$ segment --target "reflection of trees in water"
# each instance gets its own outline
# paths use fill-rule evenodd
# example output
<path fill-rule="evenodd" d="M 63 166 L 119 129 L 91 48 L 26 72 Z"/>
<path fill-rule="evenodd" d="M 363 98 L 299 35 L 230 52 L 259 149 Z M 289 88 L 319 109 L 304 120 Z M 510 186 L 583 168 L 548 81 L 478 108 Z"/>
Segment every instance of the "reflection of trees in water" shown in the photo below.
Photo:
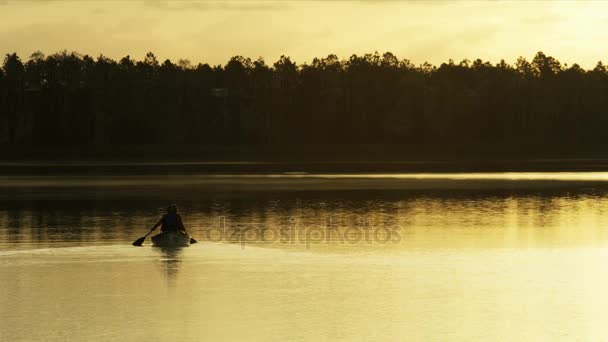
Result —
<path fill-rule="evenodd" d="M 588 192 L 580 191 L 573 196 L 571 190 L 553 189 L 496 190 L 488 189 L 464 191 L 412 191 L 310 192 L 265 193 L 255 192 L 256 197 L 243 199 L 244 194 L 237 199 L 227 198 L 196 204 L 197 215 L 191 220 L 203 229 L 196 233 L 210 240 L 246 244 L 282 245 L 307 241 L 314 243 L 347 244 L 357 242 L 381 245 L 387 233 L 404 234 L 424 234 L 427 227 L 438 233 L 444 229 L 447 237 L 451 228 L 489 228 L 503 227 L 516 230 L 537 227 L 557 227 L 565 214 L 573 222 L 584 220 L 591 215 L 597 215 L 584 199 L 590 196 Z M 594 203 L 605 201 L 605 195 L 592 195 Z M 559 234 L 559 230 L 554 230 L 554 234 Z"/>
<path fill-rule="evenodd" d="M 311 198 L 300 197 L 275 199 L 274 197 L 262 199 L 253 199 L 246 202 L 240 199 L 226 201 L 219 211 L 217 204 L 212 212 L 218 217 L 198 216 L 197 221 L 207 223 L 198 225 L 205 227 L 208 240 L 238 243 L 291 243 L 309 241 L 335 243 L 350 238 L 369 240 L 376 230 L 381 229 L 384 234 L 398 228 L 401 217 L 407 217 L 408 206 L 401 206 L 401 202 L 376 199 L 371 200 L 365 197 L 356 201 L 342 196 L 335 198 L 319 198 L 315 196 Z M 200 208 L 203 213 L 206 208 Z"/>
<path fill-rule="evenodd" d="M 323 231 L 329 220 L 332 240 L 337 232 L 357 235 L 353 228 L 359 228 L 364 234 L 372 227 L 394 229 L 464 227 L 496 227 L 510 225 L 512 229 L 559 226 L 565 216 L 572 226 L 592 220 L 605 221 L 600 209 L 608 202 L 607 192 L 558 187 L 550 189 L 492 190 L 449 190 L 341 191 L 283 191 L 205 192 L 193 187 L 186 197 L 183 187 L 167 187 L 163 196 L 177 198 L 184 213 L 184 219 L 189 232 L 198 240 L 215 239 L 219 228 L 231 229 L 219 237 L 225 242 L 264 238 L 272 242 L 282 238 L 291 241 L 309 233 L 316 237 L 318 227 Z M 160 207 L 166 200 L 146 199 L 134 201 L 124 198 L 123 190 L 116 192 L 111 187 L 103 190 L 104 201 L 95 199 L 101 190 L 94 188 L 79 188 L 75 190 L 59 187 L 50 190 L 45 188 L 31 188 L 26 191 L 8 190 L 0 195 L 0 227 L 0 240 L 12 242 L 39 242 L 58 241 L 66 243 L 115 243 L 128 245 L 158 219 L 158 213 L 150 208 Z M 164 273 L 176 275 L 179 261 L 179 251 L 168 251 L 162 255 Z M 143 186 L 134 192 L 145 198 L 158 196 L 155 191 Z M 7 198 L 19 198 L 18 202 Z M 225 219 L 222 227 L 220 217 Z"/>
<path fill-rule="evenodd" d="M 50 190 L 43 187 L 38 188 L 34 187 L 20 193 L 14 191 L 0 194 L 0 226 L 8 228 L 0 233 L 12 242 L 27 241 L 45 242 L 52 241 L 87 243 L 97 242 L 125 244 L 145 234 L 147 228 L 157 221 L 162 213 L 154 209 L 166 201 L 158 201 L 140 200 L 134 201 L 122 199 L 122 190 L 114 191 L 113 187 L 105 189 L 103 193 L 104 200 L 97 200 L 98 189 L 85 187 L 75 190 L 68 187 L 59 186 Z M 132 192 L 144 197 L 150 197 L 149 188 L 143 187 Z M 20 199 L 11 201 L 3 199 L 5 196 Z M 149 238 L 146 243 L 150 243 Z"/>

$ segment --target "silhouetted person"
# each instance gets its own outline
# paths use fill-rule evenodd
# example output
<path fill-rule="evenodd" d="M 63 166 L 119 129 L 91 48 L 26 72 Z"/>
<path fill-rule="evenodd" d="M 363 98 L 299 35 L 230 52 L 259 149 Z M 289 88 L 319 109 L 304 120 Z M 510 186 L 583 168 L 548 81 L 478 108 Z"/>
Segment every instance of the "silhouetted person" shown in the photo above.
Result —
<path fill-rule="evenodd" d="M 151 231 L 155 230 L 159 226 L 161 226 L 161 232 L 176 232 L 186 234 L 186 231 L 182 221 L 181 217 L 178 213 L 178 209 L 176 205 L 172 203 L 167 209 L 167 213 L 163 215 L 159 221 L 151 228 Z"/>

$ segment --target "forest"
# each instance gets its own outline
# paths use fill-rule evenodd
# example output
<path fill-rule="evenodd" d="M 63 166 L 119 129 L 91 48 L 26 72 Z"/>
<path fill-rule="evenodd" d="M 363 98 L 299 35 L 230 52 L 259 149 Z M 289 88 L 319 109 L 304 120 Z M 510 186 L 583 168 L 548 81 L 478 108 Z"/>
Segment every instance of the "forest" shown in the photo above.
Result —
<path fill-rule="evenodd" d="M 38 51 L 25 60 L 14 53 L 5 56 L 0 73 L 0 146 L 93 146 L 138 145 L 223 146 L 238 145 L 257 146 L 378 144 L 451 146 L 460 144 L 481 150 L 490 150 L 499 146 L 527 146 L 550 149 L 558 145 L 602 145 L 608 142 L 608 68 L 600 62 L 592 69 L 583 69 L 578 64 L 567 65 L 539 51 L 531 60 L 521 57 L 513 64 L 502 61 L 496 64 L 480 60 L 448 61 L 438 66 L 427 63 L 416 65 L 389 52 L 350 56 L 347 60 L 331 55 L 301 65 L 284 55 L 271 66 L 261 59 L 254 60 L 240 56 L 232 57 L 225 65 L 193 64 L 187 60 L 160 62 L 153 53 L 148 53 L 142 61 L 127 56 L 117 61 L 103 56 L 96 57 L 65 51 L 46 56 Z"/>

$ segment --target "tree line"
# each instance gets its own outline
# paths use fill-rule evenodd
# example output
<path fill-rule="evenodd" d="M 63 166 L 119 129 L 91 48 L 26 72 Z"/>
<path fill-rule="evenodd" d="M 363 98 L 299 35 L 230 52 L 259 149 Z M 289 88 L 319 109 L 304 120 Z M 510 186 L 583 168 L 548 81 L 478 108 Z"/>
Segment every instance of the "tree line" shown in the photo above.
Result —
<path fill-rule="evenodd" d="M 270 66 L 262 58 L 254 60 L 240 56 L 233 57 L 224 65 L 192 64 L 187 60 L 159 62 L 153 53 L 148 53 L 143 60 L 135 60 L 128 56 L 116 61 L 102 55 L 97 58 L 65 51 L 47 56 L 37 51 L 25 62 L 16 53 L 6 55 L 0 73 L 0 144 L 43 146 L 137 144 L 215 145 L 358 144 L 432 144 L 440 146 L 465 144 L 485 149 L 512 144 L 542 146 L 570 144 L 584 145 L 608 143 L 608 69 L 601 61 L 592 69 L 584 69 L 575 64 L 569 66 L 539 51 L 530 62 L 521 56 L 513 65 L 502 61 L 495 64 L 480 60 L 416 65 L 389 52 L 357 55 L 344 60 L 332 55 L 299 65 L 284 55 Z"/>

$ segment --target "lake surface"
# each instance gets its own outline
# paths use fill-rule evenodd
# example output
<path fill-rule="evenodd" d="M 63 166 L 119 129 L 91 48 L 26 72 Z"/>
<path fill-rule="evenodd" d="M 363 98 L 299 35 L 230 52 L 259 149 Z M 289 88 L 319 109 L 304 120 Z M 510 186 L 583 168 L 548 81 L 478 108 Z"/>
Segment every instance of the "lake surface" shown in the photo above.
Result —
<path fill-rule="evenodd" d="M 558 173 L 397 174 L 318 175 L 295 172 L 283 174 L 227 175 L 70 175 L 0 176 L 0 341 L 491 341 L 500 340 L 559 341 L 608 341 L 608 172 Z M 172 201 L 178 204 L 189 232 L 200 242 L 185 249 L 167 250 L 151 247 L 149 239 L 140 249 L 129 244 L 146 233 Z"/>

